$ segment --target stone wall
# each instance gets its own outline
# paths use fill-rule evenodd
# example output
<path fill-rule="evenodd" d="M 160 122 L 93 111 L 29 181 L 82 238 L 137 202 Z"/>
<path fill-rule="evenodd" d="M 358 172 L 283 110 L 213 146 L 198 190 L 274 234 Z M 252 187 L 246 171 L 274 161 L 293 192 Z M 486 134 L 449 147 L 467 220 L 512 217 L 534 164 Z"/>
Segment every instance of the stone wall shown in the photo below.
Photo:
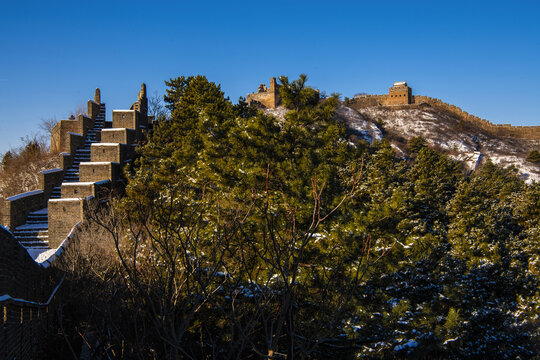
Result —
<path fill-rule="evenodd" d="M 55 126 L 51 132 L 51 153 L 60 152 L 69 152 L 68 138 L 70 133 L 78 134 L 83 137 L 86 135 L 88 130 L 93 127 L 93 119 L 89 116 L 80 114 L 75 118 L 71 118 L 67 120 L 60 120 Z"/>
<path fill-rule="evenodd" d="M 141 113 L 145 119 L 145 122 L 148 122 L 146 118 L 146 117 L 148 113 L 148 102 L 146 92 L 146 86 L 143 82 L 143 84 L 141 84 L 141 88 L 138 94 L 137 101 L 132 104 L 130 108 L 130 110 L 135 110 Z"/>
<path fill-rule="evenodd" d="M 0 359 L 37 359 L 42 351 L 41 341 L 48 322 L 52 321 L 51 316 L 54 312 L 49 313 L 47 304 L 57 282 L 54 278 L 51 269 L 45 269 L 40 266 L 29 256 L 27 252 L 9 232 L 0 227 L 0 241 L 2 248 L 0 255 L 0 325 Z"/>
<path fill-rule="evenodd" d="M 61 185 L 61 198 L 82 198 L 93 197 L 97 199 L 102 199 L 107 198 L 111 190 L 111 180 L 102 180 L 104 181 L 90 182 L 66 182 Z"/>
<path fill-rule="evenodd" d="M 68 133 L 77 133 L 79 127 L 77 122 L 74 118 L 69 120 L 60 120 L 55 126 L 51 132 L 51 138 L 50 147 L 51 153 L 62 152 L 66 152 L 66 138 Z"/>
<path fill-rule="evenodd" d="M 65 152 L 61 153 L 61 160 L 60 158 L 61 163 L 60 164 L 62 169 L 65 170 L 69 169 L 72 166 L 74 158 L 74 154 L 72 154 L 68 152 Z"/>
<path fill-rule="evenodd" d="M 258 91 L 255 93 L 248 94 L 246 98 L 248 104 L 256 103 L 257 105 L 261 105 L 266 108 L 275 108 L 279 105 L 280 101 L 279 92 L 279 85 L 278 85 L 275 77 L 272 77 L 270 81 L 270 87 L 268 88 L 263 84 L 260 85 Z"/>
<path fill-rule="evenodd" d="M 29 213 L 46 207 L 46 199 L 42 190 L 37 190 L 20 194 L 5 199 L 5 207 L 3 225 L 12 230 L 19 226 L 24 224 Z"/>
<path fill-rule="evenodd" d="M 90 118 L 94 120 L 96 119 L 100 112 L 100 103 L 90 100 L 88 100 L 87 107 L 87 113 Z"/>
<path fill-rule="evenodd" d="M 74 154 L 76 150 L 83 147 L 84 145 L 84 140 L 83 136 L 77 133 L 69 132 L 65 135 L 65 146 L 64 150 L 70 154 Z"/>
<path fill-rule="evenodd" d="M 121 178 L 121 168 L 119 162 L 87 162 L 85 163 L 81 163 L 79 169 L 79 180 L 85 182 L 92 182 L 106 180 L 113 180 Z"/>
<path fill-rule="evenodd" d="M 57 248 L 66 238 L 76 223 L 84 221 L 84 210 L 87 205 L 87 201 L 91 201 L 91 198 L 87 199 L 81 198 L 63 198 L 61 199 L 50 199 L 48 203 L 48 240 L 50 248 Z"/>
<path fill-rule="evenodd" d="M 0 227 L 0 242 L 2 246 L 0 253 L 0 296 L 7 294 L 13 298 L 17 298 L 38 301 L 42 301 L 46 300 L 50 289 L 32 280 L 40 280 L 45 281 L 47 277 L 46 271 L 31 258 L 25 248 L 21 246 L 17 240 L 12 235 L 12 234 L 2 227 Z"/>
<path fill-rule="evenodd" d="M 485 119 L 472 115 L 458 107 L 454 105 L 449 104 L 438 99 L 419 95 L 415 95 L 413 98 L 413 104 L 428 104 L 433 107 L 447 111 L 457 116 L 462 120 L 471 124 L 487 132 L 497 136 L 512 138 L 533 139 L 540 139 L 540 126 L 513 126 L 509 124 L 494 124 Z"/>
<path fill-rule="evenodd" d="M 146 127 L 147 121 L 143 114 L 136 110 L 113 110 L 112 121 L 112 128 L 123 128 L 132 129 L 138 131 L 143 127 Z"/>
<path fill-rule="evenodd" d="M 5 200 L 6 212 L 3 220 L 11 229 L 24 224 L 30 212 L 46 208 L 48 199 L 48 241 L 50 249 L 58 248 L 66 239 L 76 224 L 83 222 L 88 209 L 97 206 L 99 200 L 122 194 L 125 187 L 125 181 L 122 177 L 121 166 L 134 153 L 133 149 L 138 145 L 148 124 L 146 90 L 143 83 L 136 103 L 132 104 L 133 109 L 117 111 L 112 123 L 107 124 L 120 128 L 104 132 L 106 143 L 96 143 L 91 146 L 91 162 L 82 162 L 79 166 L 79 182 L 62 183 L 64 170 L 70 168 L 73 163 L 76 150 L 84 146 L 84 139 L 95 120 L 105 109 L 101 101 L 99 89 L 96 89 L 95 99 L 88 102 L 88 115 L 60 121 L 52 131 L 51 146 L 54 151 L 62 151 L 62 169 L 54 169 L 45 171 L 40 174 L 40 190 L 18 195 Z M 0 259 L 0 307 L 3 311 L 3 327 L 0 336 L 0 359 L 30 359 L 39 358 L 39 330 L 43 330 L 43 321 L 50 302 L 41 299 L 49 288 L 44 280 L 38 276 L 31 277 L 24 279 L 13 273 L 22 274 L 41 267 L 31 259 L 27 252 L 7 230 L 0 229 L 12 239 L 4 240 L 0 230 L 0 242 L 3 246 L 2 256 L 7 254 L 11 262 Z M 50 199 L 54 187 L 61 185 L 61 199 Z M 14 256 L 13 251 L 19 251 Z"/>
<path fill-rule="evenodd" d="M 91 145 L 91 162 L 114 162 L 118 163 L 123 164 L 126 159 L 126 154 L 127 148 L 126 144 L 118 143 L 96 143 Z"/>
<path fill-rule="evenodd" d="M 104 143 L 123 143 L 129 145 L 133 144 L 137 141 L 136 132 L 135 130 L 126 128 L 113 128 L 109 129 L 103 129 L 101 133 L 101 141 Z"/>
<path fill-rule="evenodd" d="M 502 137 L 528 139 L 540 139 L 540 126 L 512 126 L 509 124 L 494 124 L 486 120 L 470 114 L 458 107 L 447 103 L 435 98 L 411 94 L 411 90 L 404 82 L 402 87 L 399 83 L 389 89 L 389 95 L 360 95 L 348 100 L 347 104 L 353 108 L 359 108 L 375 106 L 408 106 L 427 104 L 431 106 L 451 113 L 464 121 L 493 135 Z"/>
<path fill-rule="evenodd" d="M 61 185 L 63 179 L 64 173 L 63 169 L 53 169 L 41 171 L 39 179 L 39 188 L 44 191 L 44 199 L 49 199 L 53 191 L 53 188 Z"/>
<path fill-rule="evenodd" d="M 349 105 L 354 106 L 361 108 L 365 107 L 378 106 L 384 105 L 385 104 L 387 95 L 359 95 L 349 100 Z"/>
<path fill-rule="evenodd" d="M 8 198 L 4 200 L 4 209 L 2 223 L 3 225 L 12 230 L 19 226 L 24 224 L 29 213 L 47 207 L 47 200 L 50 196 L 53 190 L 53 188 L 60 185 L 62 181 L 64 173 L 62 169 L 53 169 L 49 170 L 41 171 L 39 178 L 39 188 L 41 189 L 16 195 Z"/>

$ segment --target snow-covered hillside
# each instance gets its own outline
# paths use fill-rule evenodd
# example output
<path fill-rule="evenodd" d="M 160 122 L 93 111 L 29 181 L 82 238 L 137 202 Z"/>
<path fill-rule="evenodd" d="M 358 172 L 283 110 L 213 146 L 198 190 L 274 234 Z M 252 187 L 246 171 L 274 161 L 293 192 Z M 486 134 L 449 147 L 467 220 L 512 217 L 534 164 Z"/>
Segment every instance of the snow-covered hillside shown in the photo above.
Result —
<path fill-rule="evenodd" d="M 363 139 L 369 142 L 382 139 L 382 133 L 380 129 L 372 122 L 367 120 L 355 110 L 346 106 L 340 105 L 336 112 L 336 117 L 341 121 L 345 122 L 348 128 L 352 135 L 356 136 L 360 139 Z"/>
<path fill-rule="evenodd" d="M 526 160 L 527 154 L 532 150 L 540 150 L 540 140 L 506 139 L 495 137 L 460 121 L 449 113 L 443 112 L 429 106 L 408 108 L 368 107 L 355 110 L 345 107 L 339 109 L 338 115 L 346 113 L 346 122 L 352 133 L 359 131 L 360 118 L 371 125 L 366 125 L 365 131 L 369 131 L 375 123 L 382 125 L 388 137 L 399 154 L 406 154 L 406 142 L 410 137 L 420 136 L 424 137 L 430 146 L 436 148 L 465 163 L 468 168 L 472 170 L 481 163 L 488 160 L 505 167 L 515 165 L 523 179 L 528 182 L 535 181 L 540 181 L 540 167 Z"/>

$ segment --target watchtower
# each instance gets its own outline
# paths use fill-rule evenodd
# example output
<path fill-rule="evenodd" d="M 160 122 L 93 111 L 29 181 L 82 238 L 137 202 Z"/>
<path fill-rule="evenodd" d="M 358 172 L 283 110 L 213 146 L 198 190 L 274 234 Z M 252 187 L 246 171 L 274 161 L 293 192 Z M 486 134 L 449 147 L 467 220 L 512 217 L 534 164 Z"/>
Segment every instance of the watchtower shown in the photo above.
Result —
<path fill-rule="evenodd" d="M 384 105 L 397 105 L 412 104 L 412 93 L 411 89 L 406 82 L 395 82 L 392 87 L 389 88 L 389 94 L 387 95 L 386 104 Z"/>

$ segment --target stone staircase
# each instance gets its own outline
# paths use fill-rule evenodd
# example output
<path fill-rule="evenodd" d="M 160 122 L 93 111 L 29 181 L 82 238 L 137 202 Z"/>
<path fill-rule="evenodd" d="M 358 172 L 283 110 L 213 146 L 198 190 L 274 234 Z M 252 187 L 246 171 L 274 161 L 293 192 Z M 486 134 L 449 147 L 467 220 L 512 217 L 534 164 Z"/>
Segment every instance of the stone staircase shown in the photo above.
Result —
<path fill-rule="evenodd" d="M 96 118 L 93 128 L 88 131 L 83 148 L 76 150 L 72 166 L 66 171 L 62 182 L 79 182 L 79 166 L 81 162 L 89 162 L 91 158 L 91 144 L 98 142 L 96 138 L 103 128 L 105 123 L 105 106 L 101 106 L 100 113 Z M 53 188 L 51 199 L 57 199 L 61 198 L 61 185 Z"/>
<path fill-rule="evenodd" d="M 13 234 L 18 241 L 31 253 L 35 252 L 38 253 L 43 251 L 49 249 L 48 236 L 48 208 L 43 208 L 28 215 L 26 223 L 14 229 Z M 100 114 L 96 118 L 93 128 L 88 130 L 83 148 L 77 149 L 74 155 L 74 159 L 71 167 L 65 171 L 63 182 L 79 182 L 79 166 L 81 162 L 90 162 L 91 144 L 98 142 L 97 137 L 105 125 L 105 107 L 103 103 L 100 110 Z M 52 189 L 51 199 L 57 199 L 61 198 L 61 186 L 57 186 Z"/>
<path fill-rule="evenodd" d="M 48 248 L 48 216 L 47 207 L 34 212 L 32 212 L 28 215 L 26 223 L 14 229 L 13 234 L 16 239 L 26 248 Z"/>

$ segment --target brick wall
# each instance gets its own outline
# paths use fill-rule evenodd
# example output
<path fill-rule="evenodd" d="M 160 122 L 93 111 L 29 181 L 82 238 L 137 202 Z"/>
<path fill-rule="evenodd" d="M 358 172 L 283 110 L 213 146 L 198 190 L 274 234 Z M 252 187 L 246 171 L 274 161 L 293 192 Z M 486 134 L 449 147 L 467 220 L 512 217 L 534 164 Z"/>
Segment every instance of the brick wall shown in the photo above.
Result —
<path fill-rule="evenodd" d="M 124 128 L 131 129 L 139 131 L 141 127 L 145 127 L 147 124 L 147 119 L 143 114 L 136 110 L 113 110 L 112 121 L 112 128 Z"/>
<path fill-rule="evenodd" d="M 117 143 L 96 143 L 91 145 L 91 162 L 114 162 L 118 163 L 123 164 L 126 159 L 126 155 L 127 147 L 125 144 Z"/>
<path fill-rule="evenodd" d="M 353 98 L 349 100 L 349 105 L 353 107 L 363 108 L 364 107 L 379 106 L 384 104 L 386 100 L 387 95 L 361 95 Z"/>
<path fill-rule="evenodd" d="M 60 120 L 55 126 L 51 132 L 51 140 L 50 145 L 52 153 L 57 152 L 66 152 L 66 138 L 68 133 L 78 133 L 78 122 L 74 119 L 72 120 Z"/>
<path fill-rule="evenodd" d="M 101 133 L 101 142 L 106 143 L 123 143 L 129 145 L 135 143 L 137 139 L 136 136 L 136 131 L 132 129 L 124 128 L 112 128 L 110 129 L 103 129 Z"/>
<path fill-rule="evenodd" d="M 93 127 L 94 122 L 92 118 L 86 115 L 81 114 L 74 119 L 64 120 L 60 120 L 55 126 L 51 132 L 51 152 L 70 152 L 69 143 L 69 133 L 78 134 L 84 137 L 89 129 Z"/>
<path fill-rule="evenodd" d="M 104 180 L 118 180 L 121 176 L 121 169 L 119 163 L 111 162 L 87 162 L 85 163 L 81 163 L 79 169 L 79 177 L 80 181 L 87 182 L 92 182 Z"/>
<path fill-rule="evenodd" d="M 435 98 L 417 95 L 411 95 L 410 104 L 419 105 L 423 103 L 428 104 L 433 107 L 441 109 L 450 112 L 459 118 L 487 132 L 497 136 L 513 138 L 532 139 L 540 139 L 540 126 L 512 126 L 509 124 L 494 124 L 486 120 L 470 114 L 458 107 L 447 103 Z M 362 95 L 349 100 L 348 105 L 353 108 L 361 108 L 374 106 L 397 105 L 406 105 L 406 103 L 398 103 L 400 98 L 394 98 L 399 100 L 393 101 L 389 100 L 387 95 Z M 406 98 L 404 95 L 402 98 Z"/>
<path fill-rule="evenodd" d="M 271 78 L 270 83 L 270 87 L 266 88 L 262 83 L 258 91 L 259 92 L 248 94 L 246 98 L 247 102 L 250 104 L 254 102 L 262 105 L 266 108 L 274 108 L 278 106 L 280 101 L 279 93 L 279 89 L 277 83 L 276 78 Z"/>
<path fill-rule="evenodd" d="M 48 224 L 49 228 L 48 235 L 49 246 L 52 248 L 57 248 L 67 236 L 72 229 L 74 225 L 84 220 L 84 210 L 87 200 L 78 198 L 71 198 L 67 199 L 50 199 L 48 203 Z"/>
<path fill-rule="evenodd" d="M 42 190 L 37 190 L 20 194 L 11 197 L 4 200 L 5 209 L 3 214 L 4 218 L 2 221 L 3 225 L 12 230 L 17 227 L 24 224 L 29 213 L 46 207 L 46 199 Z"/>
<path fill-rule="evenodd" d="M 94 120 L 96 119 L 100 112 L 100 104 L 94 101 L 90 100 L 88 100 L 87 105 L 87 113 L 90 118 Z"/>
<path fill-rule="evenodd" d="M 40 340 L 43 335 L 47 322 L 51 321 L 48 307 L 43 305 L 48 299 L 56 282 L 52 269 L 45 269 L 34 262 L 27 252 L 12 236 L 9 232 L 0 227 L 0 243 L 2 247 L 0 254 L 0 325 L 0 359 L 37 359 L 41 353 Z"/>
<path fill-rule="evenodd" d="M 465 121 L 488 132 L 497 136 L 513 138 L 534 139 L 540 139 L 540 126 L 512 126 L 509 124 L 494 124 L 485 119 L 472 115 L 458 107 L 444 102 L 439 99 L 424 96 L 416 95 L 413 98 L 413 104 L 420 104 L 425 103 L 431 106 L 448 111 Z"/>
<path fill-rule="evenodd" d="M 90 182 L 83 182 L 63 183 L 61 187 L 61 198 L 81 198 L 94 197 L 98 199 L 106 198 L 111 190 L 111 180 L 102 180 L 104 181 Z"/>
<path fill-rule="evenodd" d="M 62 182 L 64 174 L 64 170 L 56 168 L 58 169 L 54 169 L 41 171 L 39 179 L 39 187 L 44 193 L 44 199 L 48 199 L 51 195 L 54 187 L 60 186 Z"/>

